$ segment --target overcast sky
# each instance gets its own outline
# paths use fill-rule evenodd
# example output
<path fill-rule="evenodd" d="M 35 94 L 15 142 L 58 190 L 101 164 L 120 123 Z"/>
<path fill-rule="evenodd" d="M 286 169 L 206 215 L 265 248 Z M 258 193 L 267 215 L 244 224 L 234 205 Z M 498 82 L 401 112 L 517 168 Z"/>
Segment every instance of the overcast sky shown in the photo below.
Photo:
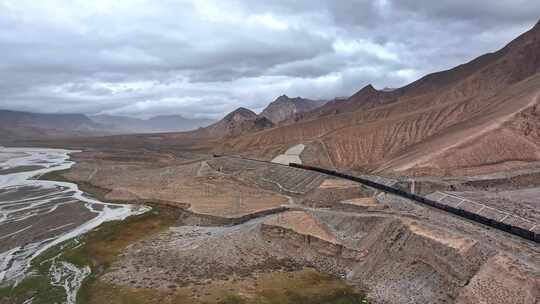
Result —
<path fill-rule="evenodd" d="M 377 88 L 403 86 L 427 73 L 449 68 L 489 51 L 494 51 L 534 25 L 540 16 L 540 0 L 357 0 L 353 1 L 321 0 L 192 0 L 0 0 L 0 108 L 40 112 L 77 112 L 89 114 L 104 113 L 144 117 L 162 114 L 180 114 L 190 117 L 218 118 L 241 105 L 259 112 L 268 103 L 281 94 L 318 99 L 328 99 L 338 96 L 349 96 L 370 82 Z"/>

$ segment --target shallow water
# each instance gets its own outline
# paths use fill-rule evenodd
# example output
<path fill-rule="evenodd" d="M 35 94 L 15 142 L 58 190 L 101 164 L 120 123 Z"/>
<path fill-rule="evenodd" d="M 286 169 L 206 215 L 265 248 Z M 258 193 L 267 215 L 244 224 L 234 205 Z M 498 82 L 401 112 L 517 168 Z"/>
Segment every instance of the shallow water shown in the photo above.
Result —
<path fill-rule="evenodd" d="M 0 286 L 12 282 L 18 282 L 23 278 L 29 269 L 31 260 L 46 250 L 69 239 L 76 237 L 95 228 L 105 221 L 122 220 L 131 215 L 143 213 L 147 208 L 131 205 L 121 205 L 104 203 L 89 197 L 79 190 L 76 184 L 66 182 L 35 180 L 39 176 L 49 172 L 70 168 L 75 163 L 69 160 L 69 154 L 76 151 L 57 149 L 19 148 L 10 148 L 0 147 L 0 170 L 9 170 L 10 174 L 0 174 Z M 82 274 L 88 275 L 86 269 L 76 275 L 76 281 L 73 286 L 81 279 Z M 78 272 L 70 265 L 58 265 L 73 272 Z"/>

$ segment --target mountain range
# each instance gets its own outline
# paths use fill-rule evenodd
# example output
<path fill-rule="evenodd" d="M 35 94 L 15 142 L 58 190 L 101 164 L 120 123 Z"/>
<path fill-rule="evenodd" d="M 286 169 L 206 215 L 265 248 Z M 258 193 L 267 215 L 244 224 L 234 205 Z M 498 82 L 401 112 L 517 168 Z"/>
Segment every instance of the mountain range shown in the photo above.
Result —
<path fill-rule="evenodd" d="M 241 107 L 228 114 L 222 119 L 214 124 L 196 131 L 192 136 L 199 138 L 221 139 L 226 138 L 234 138 L 246 134 L 273 128 L 281 124 L 294 120 L 297 115 L 316 109 L 326 103 L 322 101 L 314 101 L 300 97 L 290 98 L 285 95 L 281 95 L 272 102 L 259 114 L 245 108 Z"/>
<path fill-rule="evenodd" d="M 39 138 L 44 137 L 55 138 L 89 136 L 98 136 L 118 134 L 151 133 L 180 132 L 194 130 L 200 138 L 221 138 L 235 136 L 248 132 L 257 131 L 273 127 L 279 123 L 290 119 L 296 115 L 320 107 L 324 102 L 305 99 L 300 97 L 292 98 L 282 95 L 272 102 L 258 115 L 253 111 L 241 107 L 228 114 L 221 120 L 217 122 L 210 119 L 191 119 L 178 115 L 165 115 L 142 119 L 132 117 L 102 114 L 89 116 L 82 114 L 45 114 L 4 110 L 0 110 L 0 128 L 7 137 L 15 139 L 19 138 Z"/>
<path fill-rule="evenodd" d="M 240 108 L 224 116 L 222 120 L 194 131 L 170 133 L 154 136 L 122 137 L 122 144 L 155 145 L 157 137 L 161 146 L 195 145 L 200 149 L 223 153 L 244 154 L 263 159 L 270 159 L 293 145 L 301 143 L 306 147 L 301 159 L 306 163 L 344 170 L 406 175 L 452 175 L 489 173 L 510 168 L 521 168 L 540 159 L 540 23 L 496 52 L 485 54 L 451 69 L 427 75 L 403 87 L 378 90 L 369 84 L 348 98 L 339 98 L 326 102 L 280 96 L 259 114 L 244 108 Z M 101 142 L 114 142 L 119 138 L 109 137 Z M 86 129 L 93 125 L 87 122 L 80 125 Z"/>
<path fill-rule="evenodd" d="M 148 119 L 140 119 L 126 116 L 104 115 L 89 116 L 94 121 L 100 124 L 105 128 L 117 132 L 129 134 L 130 133 L 144 133 L 165 132 L 186 131 L 204 127 L 214 122 L 212 119 L 194 119 L 186 118 L 180 115 L 165 115 L 152 117 Z"/>
<path fill-rule="evenodd" d="M 52 138 L 67 137 L 76 134 L 80 136 L 89 136 L 99 134 L 106 134 L 99 124 L 90 119 L 86 116 L 82 114 L 46 114 L 23 112 L 18 111 L 0 110 L 0 126 L 1 140 L 6 141 L 11 139 L 32 138 Z"/>
<path fill-rule="evenodd" d="M 214 122 L 209 119 L 191 119 L 178 115 L 157 116 L 147 119 L 141 119 L 124 116 L 102 115 L 89 116 L 82 114 L 49 114 L 4 110 L 0 110 L 0 130 L 4 140 L 12 139 L 35 138 L 57 138 L 91 136 L 98 136 L 119 134 L 170 132 L 187 131 L 206 126 Z"/>
<path fill-rule="evenodd" d="M 294 124 L 279 125 L 273 128 L 224 140 L 217 149 L 229 153 L 251 153 L 263 158 L 272 156 L 267 153 L 277 147 L 282 150 L 295 144 L 304 143 L 308 152 L 305 157 L 308 162 L 334 168 L 413 175 L 446 175 L 487 173 L 507 168 L 523 167 L 533 161 L 540 161 L 540 23 L 498 51 L 483 55 L 469 62 L 448 70 L 427 75 L 409 85 L 391 90 L 377 90 L 369 84 L 347 99 L 329 102 L 322 106 L 298 115 Z"/>

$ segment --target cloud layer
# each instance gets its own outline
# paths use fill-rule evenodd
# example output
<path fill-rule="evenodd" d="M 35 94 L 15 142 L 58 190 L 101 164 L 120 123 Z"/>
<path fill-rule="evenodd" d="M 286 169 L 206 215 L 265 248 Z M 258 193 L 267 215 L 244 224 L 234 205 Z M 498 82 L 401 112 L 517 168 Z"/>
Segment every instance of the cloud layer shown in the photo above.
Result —
<path fill-rule="evenodd" d="M 427 73 L 448 68 L 487 52 L 496 50 L 533 25 L 540 16 L 540 2 L 536 0 L 442 0 L 438 1 L 400 0 L 357 0 L 353 1 L 289 0 L 250 1 L 188 0 L 73 0 L 0 0 L 0 108 L 41 112 L 80 112 L 89 114 L 104 113 L 144 117 L 161 114 L 180 114 L 190 117 L 218 118 L 241 105 L 258 111 L 278 95 L 284 94 L 319 99 L 348 96 L 370 82 L 379 88 L 402 86 Z"/>

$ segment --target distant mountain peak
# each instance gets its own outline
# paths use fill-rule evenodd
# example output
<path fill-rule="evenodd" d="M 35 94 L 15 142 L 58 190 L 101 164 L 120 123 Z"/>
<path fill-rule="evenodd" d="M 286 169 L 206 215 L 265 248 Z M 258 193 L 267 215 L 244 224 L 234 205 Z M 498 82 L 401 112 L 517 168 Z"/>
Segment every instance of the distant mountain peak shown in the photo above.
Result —
<path fill-rule="evenodd" d="M 243 107 L 240 107 L 235 110 L 231 112 L 227 115 L 225 116 L 224 120 L 229 121 L 236 120 L 234 121 L 250 119 L 255 119 L 258 115 L 252 111 L 248 109 Z"/>
<path fill-rule="evenodd" d="M 254 132 L 273 127 L 273 123 L 267 118 L 258 116 L 255 112 L 243 107 L 240 107 L 226 115 L 223 119 L 203 129 L 199 130 L 199 132 L 203 132 L 204 136 L 215 138 L 234 137 L 244 133 Z"/>
<path fill-rule="evenodd" d="M 282 95 L 275 99 L 277 100 L 275 100 L 276 102 L 283 101 L 287 101 L 291 99 L 285 94 L 284 94 Z"/>
<path fill-rule="evenodd" d="M 249 109 L 248 109 L 244 107 L 240 107 L 236 109 L 229 114 L 231 114 L 238 113 L 251 115 L 251 113 L 255 113 Z"/>
<path fill-rule="evenodd" d="M 360 98 L 365 99 L 370 99 L 375 97 L 376 96 L 380 95 L 381 92 L 375 89 L 372 84 L 369 84 L 365 86 L 351 97 L 351 99 L 356 99 Z"/>
<path fill-rule="evenodd" d="M 272 103 L 277 103 L 294 102 L 292 103 L 299 102 L 306 102 L 304 101 L 314 102 L 314 101 L 300 97 L 301 96 L 294 97 L 290 97 L 287 95 L 283 94 L 275 99 Z"/>
<path fill-rule="evenodd" d="M 324 104 L 324 101 L 317 101 L 306 99 L 301 97 L 297 97 L 291 98 L 284 94 L 277 98 L 272 102 L 261 112 L 260 116 L 266 118 L 275 124 L 279 123 L 295 116 L 295 114 L 310 111 Z"/>
<path fill-rule="evenodd" d="M 359 92 L 365 92 L 363 93 L 372 92 L 378 92 L 372 84 L 369 84 L 367 85 L 360 90 Z"/>

